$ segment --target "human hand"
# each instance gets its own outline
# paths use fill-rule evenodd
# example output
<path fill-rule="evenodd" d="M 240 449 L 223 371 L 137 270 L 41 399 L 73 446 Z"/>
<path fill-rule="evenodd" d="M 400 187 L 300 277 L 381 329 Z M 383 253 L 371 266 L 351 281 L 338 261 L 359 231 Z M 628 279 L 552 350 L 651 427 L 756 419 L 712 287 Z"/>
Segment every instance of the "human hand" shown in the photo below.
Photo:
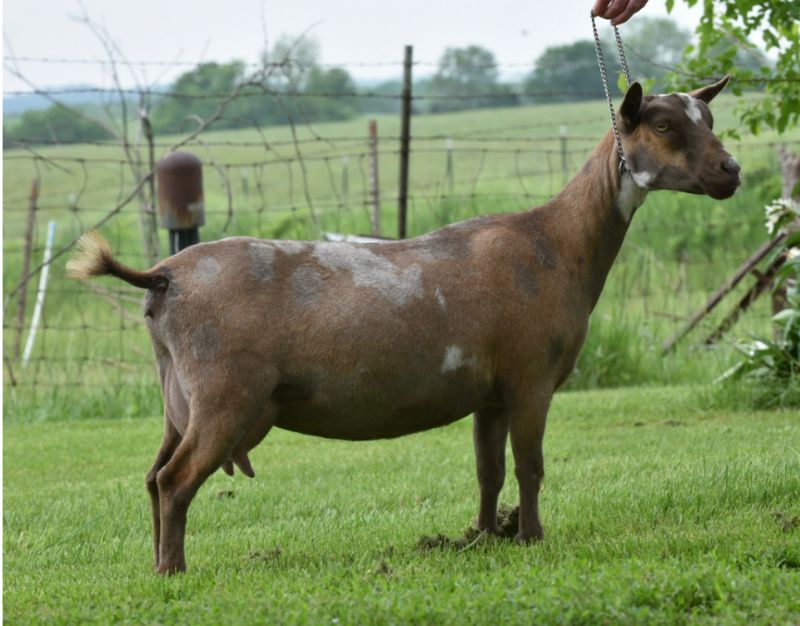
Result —
<path fill-rule="evenodd" d="M 648 0 L 596 0 L 592 11 L 595 16 L 611 20 L 612 25 L 617 26 L 624 23 L 629 20 L 632 15 L 640 10 L 646 5 Z"/>

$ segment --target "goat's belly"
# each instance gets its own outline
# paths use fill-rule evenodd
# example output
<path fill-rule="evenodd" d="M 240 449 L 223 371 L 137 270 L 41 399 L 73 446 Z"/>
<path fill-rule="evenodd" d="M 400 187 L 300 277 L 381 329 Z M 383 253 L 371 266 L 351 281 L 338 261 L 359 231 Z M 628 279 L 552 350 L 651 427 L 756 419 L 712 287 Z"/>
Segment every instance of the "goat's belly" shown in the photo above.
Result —
<path fill-rule="evenodd" d="M 407 397 L 396 395 L 396 390 L 389 391 L 382 397 L 375 397 L 368 394 L 357 394 L 352 396 L 336 397 L 323 393 L 316 393 L 306 399 L 289 399 L 278 402 L 279 410 L 276 426 L 288 430 L 323 437 L 350 440 L 365 440 L 397 437 L 446 425 L 465 417 L 486 403 L 487 390 L 477 389 L 456 391 L 442 389 L 441 393 L 422 397 L 410 390 Z"/>

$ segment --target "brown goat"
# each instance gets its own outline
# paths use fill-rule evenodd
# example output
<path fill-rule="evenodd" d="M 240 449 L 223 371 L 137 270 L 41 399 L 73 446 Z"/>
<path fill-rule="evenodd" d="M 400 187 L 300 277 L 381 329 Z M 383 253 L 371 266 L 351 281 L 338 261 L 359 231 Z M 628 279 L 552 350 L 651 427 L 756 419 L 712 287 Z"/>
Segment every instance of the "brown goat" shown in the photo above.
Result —
<path fill-rule="evenodd" d="M 711 131 L 712 119 L 707 104 L 727 83 L 727 78 L 691 93 L 644 97 L 638 82 L 630 87 L 620 109 L 621 133 L 629 171 L 621 173 L 613 136 L 609 133 L 565 190 L 545 205 L 520 213 L 479 217 L 450 225 L 422 237 L 382 244 L 269 241 L 238 237 L 193 246 L 141 273 L 115 262 L 108 244 L 95 232 L 85 235 L 68 269 L 75 279 L 110 274 L 147 291 L 144 309 L 159 369 L 165 407 L 163 443 L 146 481 L 152 504 L 156 569 L 163 574 L 185 570 L 184 537 L 188 504 L 207 477 L 221 467 L 231 474 L 233 462 L 248 476 L 254 475 L 247 455 L 274 426 L 317 436 L 354 440 L 395 437 L 448 424 L 474 412 L 474 442 L 480 491 L 479 528 L 497 530 L 497 498 L 504 481 L 506 439 L 510 435 L 520 496 L 519 542 L 543 538 L 538 512 L 538 490 L 544 473 L 542 447 L 547 412 L 553 393 L 569 376 L 585 337 L 589 318 L 633 216 L 649 190 L 672 189 L 725 199 L 739 186 L 739 167 Z"/>

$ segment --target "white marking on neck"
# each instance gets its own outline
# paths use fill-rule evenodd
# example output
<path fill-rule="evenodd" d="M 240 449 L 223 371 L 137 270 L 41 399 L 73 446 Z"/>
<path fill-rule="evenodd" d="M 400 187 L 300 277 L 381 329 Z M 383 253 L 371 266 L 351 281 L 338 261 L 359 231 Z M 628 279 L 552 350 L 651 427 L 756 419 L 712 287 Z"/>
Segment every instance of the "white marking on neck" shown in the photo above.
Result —
<path fill-rule="evenodd" d="M 656 176 L 652 173 L 647 171 L 642 171 L 640 172 L 631 172 L 631 176 L 636 185 L 643 189 L 649 189 L 649 185 L 654 180 Z"/>
<path fill-rule="evenodd" d="M 619 191 L 616 200 L 616 207 L 627 224 L 630 222 L 635 211 L 638 207 L 642 205 L 647 195 L 647 189 L 639 185 L 636 181 L 632 172 L 630 175 L 622 174 L 620 182 Z M 646 172 L 641 174 L 650 174 Z"/>
<path fill-rule="evenodd" d="M 678 93 L 677 95 L 681 98 L 684 104 L 684 108 L 687 115 L 697 126 L 702 122 L 702 111 L 699 105 L 699 101 L 695 98 L 685 93 Z"/>

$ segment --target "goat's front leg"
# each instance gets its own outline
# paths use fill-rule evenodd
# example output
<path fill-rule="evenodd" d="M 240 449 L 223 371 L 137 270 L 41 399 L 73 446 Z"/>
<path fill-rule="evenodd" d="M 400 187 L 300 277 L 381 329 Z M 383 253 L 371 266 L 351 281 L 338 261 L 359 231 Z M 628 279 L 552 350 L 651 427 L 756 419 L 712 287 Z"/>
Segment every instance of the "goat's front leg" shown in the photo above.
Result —
<path fill-rule="evenodd" d="M 477 525 L 478 529 L 498 533 L 497 518 L 497 506 L 499 494 L 503 486 L 505 477 L 505 450 L 509 427 L 505 410 L 497 408 L 486 408 L 476 411 L 474 418 L 473 438 L 476 458 L 476 467 L 480 493 L 480 504 Z"/>
<path fill-rule="evenodd" d="M 154 463 L 146 477 L 146 487 L 150 497 L 152 517 L 155 568 L 158 567 L 159 561 L 160 515 L 159 492 L 157 478 L 158 472 L 168 463 L 180 442 L 181 437 L 169 419 L 165 410 L 164 425 L 164 431 L 161 444 Z"/>
<path fill-rule="evenodd" d="M 515 471 L 520 493 L 518 542 L 522 543 L 543 539 L 543 530 L 539 519 L 538 496 L 544 473 L 543 452 L 542 448 L 547 412 L 552 394 L 543 395 L 531 398 L 525 405 L 514 408 L 510 416 L 510 435 L 515 464 Z"/>

